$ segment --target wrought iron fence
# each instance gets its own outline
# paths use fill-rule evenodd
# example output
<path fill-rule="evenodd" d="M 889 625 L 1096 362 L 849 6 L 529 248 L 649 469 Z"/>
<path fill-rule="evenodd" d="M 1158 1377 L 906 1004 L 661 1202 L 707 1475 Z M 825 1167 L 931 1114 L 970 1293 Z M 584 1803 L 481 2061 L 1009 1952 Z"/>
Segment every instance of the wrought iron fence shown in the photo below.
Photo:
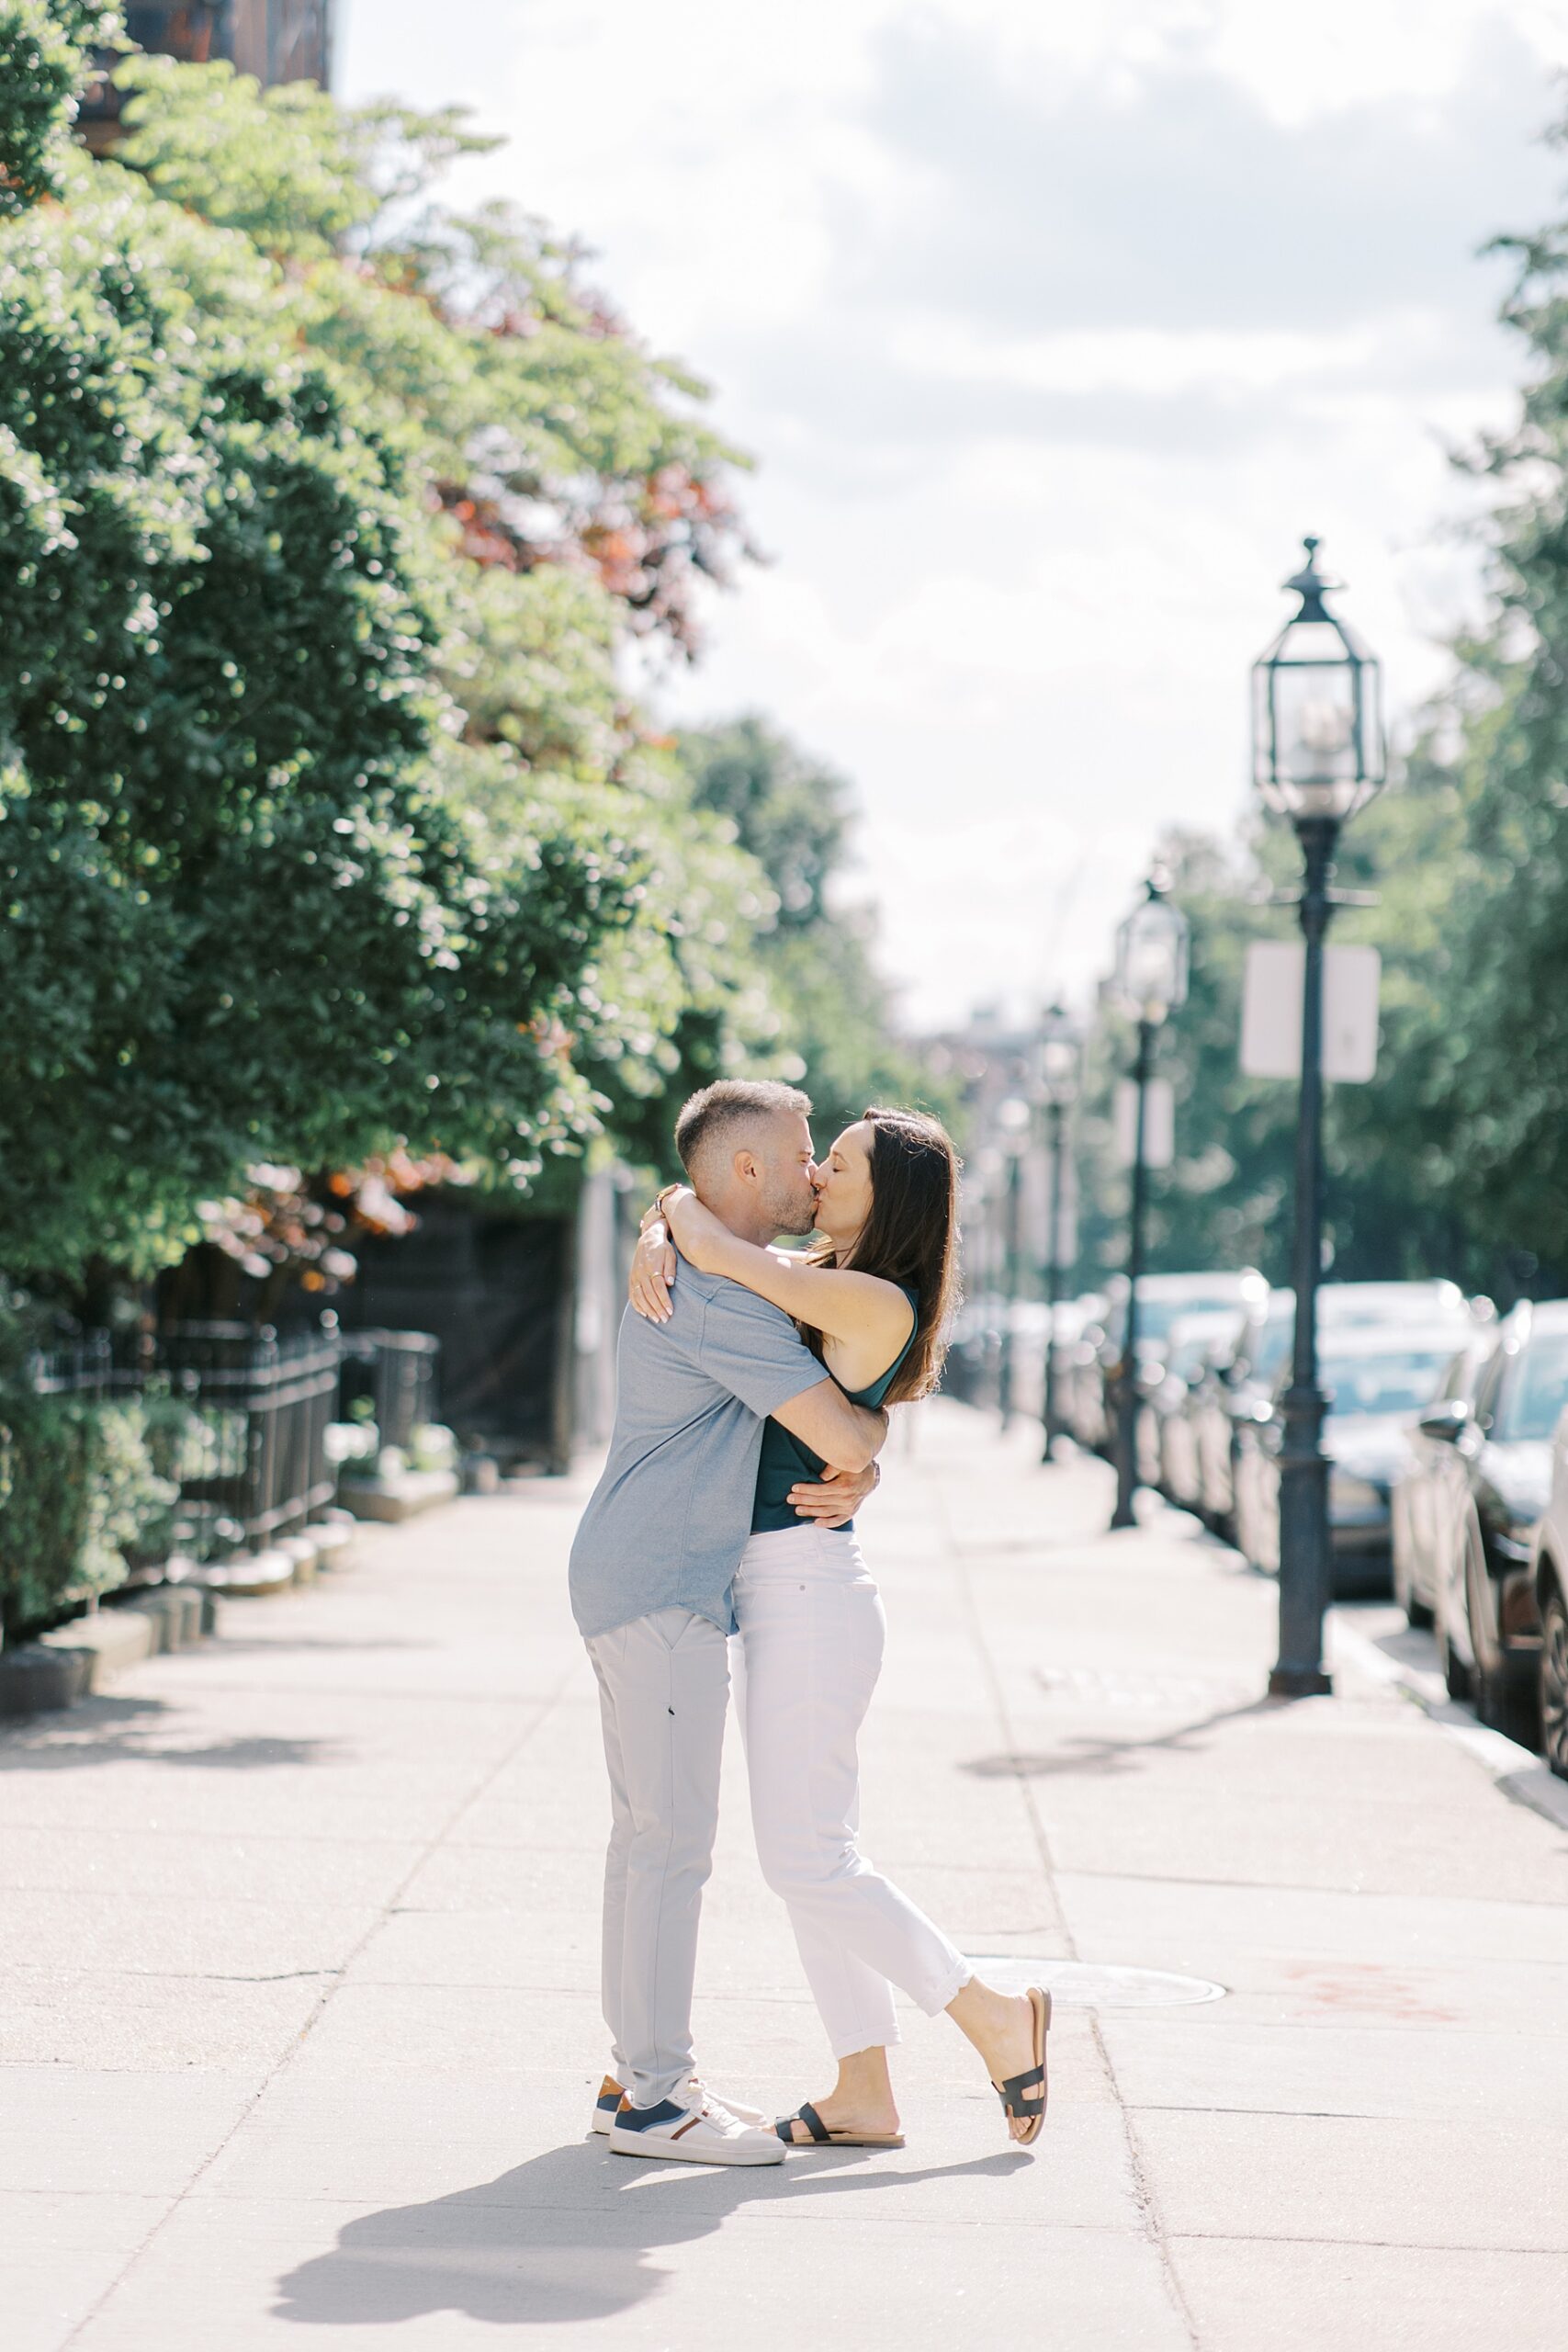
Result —
<path fill-rule="evenodd" d="M 24 1362 L 24 1380 L 28 1390 L 39 1396 L 107 1396 L 117 1381 L 111 1337 L 107 1331 L 85 1332 L 79 1340 L 57 1348 L 32 1351 Z"/>
<path fill-rule="evenodd" d="M 328 1452 L 328 1428 L 337 1419 L 369 1413 L 382 1446 L 409 1450 L 420 1427 L 435 1419 L 438 1339 L 428 1333 L 374 1329 L 344 1335 L 329 1312 L 316 1329 L 287 1334 L 232 1322 L 182 1322 L 154 1336 L 90 1331 L 28 1357 L 24 1383 L 35 1396 L 103 1401 L 135 1399 L 145 1408 L 145 1436 L 156 1472 L 179 1488 L 173 1517 L 175 1550 L 205 1565 L 265 1551 L 302 1530 L 335 1499 L 337 1472 Z"/>
<path fill-rule="evenodd" d="M 209 1560 L 231 1549 L 256 1553 L 301 1530 L 334 1498 L 336 1476 L 327 1458 L 326 1432 L 334 1415 L 343 1345 L 334 1323 L 288 1337 L 224 1323 L 187 1323 L 174 1327 L 160 1341 L 159 1354 L 171 1393 L 192 1408 L 180 1477 L 183 1533 L 196 1557 Z"/>
<path fill-rule="evenodd" d="M 408 1451 L 416 1430 L 436 1419 L 436 1368 L 441 1341 L 434 1335 L 419 1331 L 371 1329 L 344 1333 L 342 1393 L 344 1418 L 351 1418 L 356 1403 L 367 1406 L 382 1445 Z"/>
<path fill-rule="evenodd" d="M 262 1550 L 300 1531 L 335 1498 L 336 1474 L 327 1456 L 326 1433 L 336 1409 L 343 1346 L 334 1317 L 325 1317 L 317 1329 L 280 1337 L 274 1329 L 224 1322 L 176 1324 L 152 1339 L 140 1333 L 118 1342 L 107 1331 L 90 1331 L 65 1345 L 33 1352 L 26 1362 L 24 1379 L 34 1395 L 103 1401 L 137 1398 L 147 1409 L 149 1442 L 156 1467 L 180 1488 L 175 1521 L 176 1550 L 201 1564 Z"/>

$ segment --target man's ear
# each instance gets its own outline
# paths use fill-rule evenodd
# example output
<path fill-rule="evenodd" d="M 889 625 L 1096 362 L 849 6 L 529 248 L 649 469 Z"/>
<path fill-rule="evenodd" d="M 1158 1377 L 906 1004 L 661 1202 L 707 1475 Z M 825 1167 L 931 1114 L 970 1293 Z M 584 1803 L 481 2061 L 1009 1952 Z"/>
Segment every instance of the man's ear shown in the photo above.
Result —
<path fill-rule="evenodd" d="M 737 1182 L 745 1184 L 756 1182 L 761 1171 L 755 1152 L 744 1148 L 736 1151 L 732 1160 L 732 1173 Z"/>

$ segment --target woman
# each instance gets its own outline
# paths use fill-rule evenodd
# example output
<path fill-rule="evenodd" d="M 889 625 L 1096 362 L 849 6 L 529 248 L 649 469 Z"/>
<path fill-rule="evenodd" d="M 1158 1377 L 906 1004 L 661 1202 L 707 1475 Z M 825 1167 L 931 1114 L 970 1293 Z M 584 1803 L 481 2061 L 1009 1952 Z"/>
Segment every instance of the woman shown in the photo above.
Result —
<path fill-rule="evenodd" d="M 866 1860 L 858 1847 L 858 1733 L 880 1673 L 886 1621 L 850 1524 L 833 1529 L 797 1517 L 788 1499 L 795 1482 L 819 1479 L 826 1465 L 775 1422 L 765 1424 L 751 1535 L 734 1580 L 741 1662 L 735 1679 L 760 1860 L 770 1885 L 784 1897 L 808 1981 L 840 2067 L 833 2092 L 777 2124 L 787 2145 L 902 2146 L 886 2052 L 898 2038 L 891 1987 L 897 1985 L 929 2014 L 948 2013 L 984 2059 L 1017 2142 L 1033 2142 L 1043 2124 L 1049 1996 L 1039 1987 L 1016 1999 L 982 1984 L 951 1941 Z M 669 1241 L 699 1270 L 735 1280 L 792 1315 L 828 1370 L 857 1404 L 895 1404 L 927 1394 L 939 1375 L 955 1290 L 957 1159 L 941 1124 L 920 1114 L 873 1108 L 838 1137 L 824 1165 L 813 1169 L 819 1244 L 798 1255 L 740 1241 L 682 1185 L 667 1190 L 647 1227 L 634 1261 L 630 1296 L 640 1314 L 662 1320 L 675 1266 Z"/>

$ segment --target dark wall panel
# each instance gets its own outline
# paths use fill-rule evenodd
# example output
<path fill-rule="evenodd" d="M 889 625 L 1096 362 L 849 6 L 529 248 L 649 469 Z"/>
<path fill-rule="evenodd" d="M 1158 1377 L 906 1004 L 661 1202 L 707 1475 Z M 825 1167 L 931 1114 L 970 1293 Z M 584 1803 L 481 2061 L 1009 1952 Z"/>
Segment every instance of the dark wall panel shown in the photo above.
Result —
<path fill-rule="evenodd" d="M 345 1329 L 382 1326 L 431 1331 L 443 1342 L 437 1391 L 439 1415 L 465 1440 L 481 1440 L 503 1454 L 558 1464 L 570 1435 L 561 1425 L 561 1349 L 569 1340 L 572 1230 L 570 1219 L 522 1220 L 487 1214 L 469 1203 L 436 1197 L 418 1203 L 418 1229 L 400 1239 L 357 1239 L 360 1277 L 333 1301 Z"/>

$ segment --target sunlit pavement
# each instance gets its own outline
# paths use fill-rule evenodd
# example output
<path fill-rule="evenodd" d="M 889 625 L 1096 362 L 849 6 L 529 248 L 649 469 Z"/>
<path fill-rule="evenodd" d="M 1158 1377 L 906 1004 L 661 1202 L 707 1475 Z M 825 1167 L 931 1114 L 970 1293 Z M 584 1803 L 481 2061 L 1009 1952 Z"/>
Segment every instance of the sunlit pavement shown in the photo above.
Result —
<path fill-rule="evenodd" d="M 325 2340 L 443 2351 L 521 2328 L 539 2346 L 1059 2346 L 1063 2352 L 1319 2352 L 1340 2345 L 1560 2352 L 1568 2270 L 1568 1841 L 1452 1724 L 1432 1718 L 1390 1678 L 1392 1622 L 1351 1615 L 1332 1699 L 1269 1705 L 1274 1589 L 1173 1513 L 1112 1537 L 1102 1464 L 1037 1465 L 1033 1435 L 938 1405 L 906 1432 L 862 1529 L 892 1623 L 887 1670 L 865 1742 L 865 1842 L 967 1950 L 1055 1977 L 1051 2121 L 1033 2154 L 1009 2150 L 998 2105 L 952 2027 L 908 2013 L 897 2066 L 907 2150 L 794 2157 L 775 2171 L 719 2174 L 615 2157 L 584 2132 L 604 2052 L 595 1996 L 597 1874 L 605 1812 L 592 1682 L 565 1609 L 564 1556 L 586 1481 L 542 1482 L 367 1538 L 360 1566 L 297 1597 L 231 1604 L 221 1641 L 137 1669 L 108 1696 L 0 1740 L 0 1923 L 5 1969 L 0 2297 L 6 2352 L 232 2352 Z M 710 2080 L 784 2109 L 831 2077 L 788 1936 L 751 1859 L 736 1742 L 725 1827 L 704 1928 L 698 2052 Z M 1151 1989 L 1090 1973 L 1113 1963 L 1213 1983 L 1224 1997 L 1175 2007 L 1127 2006 Z"/>

